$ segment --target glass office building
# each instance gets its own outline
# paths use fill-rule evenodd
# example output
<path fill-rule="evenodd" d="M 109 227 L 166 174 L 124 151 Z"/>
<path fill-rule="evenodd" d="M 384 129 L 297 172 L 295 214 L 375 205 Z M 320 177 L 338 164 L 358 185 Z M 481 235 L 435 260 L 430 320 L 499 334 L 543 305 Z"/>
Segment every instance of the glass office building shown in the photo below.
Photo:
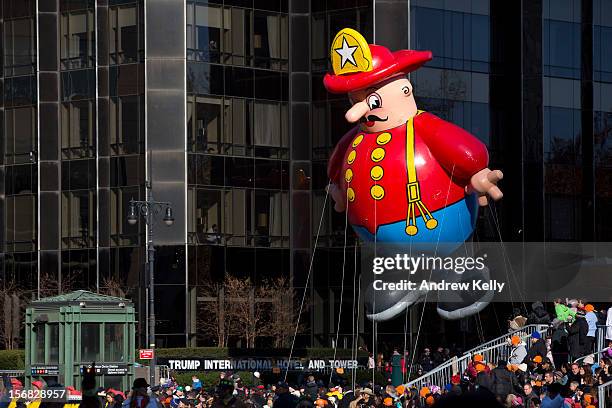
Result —
<path fill-rule="evenodd" d="M 306 286 L 308 305 L 302 316 L 307 328 L 298 338 L 298 345 L 331 345 L 339 326 L 339 346 L 351 345 L 354 321 L 357 245 L 349 227 L 345 246 L 345 218 L 325 203 L 326 163 L 333 146 L 350 127 L 344 120 L 347 97 L 328 94 L 322 86 L 331 40 L 341 27 L 354 27 L 369 40 L 392 48 L 432 49 L 435 59 L 411 75 L 418 105 L 469 130 L 489 146 L 493 165 L 505 171 L 504 201 L 481 212 L 478 234 L 481 240 L 528 241 L 557 240 L 612 241 L 612 172 L 612 50 L 612 4 L 603 0 L 523 0 L 508 2 L 485 0 L 207 0 L 49 0 L 1 0 L 0 29 L 2 33 L 0 195 L 0 278 L 4 284 L 16 281 L 24 290 L 45 296 L 70 289 L 102 290 L 118 284 L 137 302 L 141 334 L 145 332 L 144 223 L 127 224 L 129 199 L 144 199 L 146 179 L 151 180 L 154 199 L 173 202 L 175 225 L 155 224 L 157 346 L 210 345 L 213 339 L 197 330 L 205 312 L 205 285 L 228 274 L 260 282 L 274 277 L 287 276 L 299 296 Z M 496 311 L 488 307 L 478 319 L 446 323 L 432 317 L 426 323 L 437 340 L 458 329 L 470 340 L 497 325 Z M 358 326 L 362 343 L 372 342 L 372 331 L 383 342 L 404 333 L 404 319 L 373 326 L 361 314 Z M 317 235 L 312 274 L 306 284 Z M 340 327 L 338 321 L 341 296 L 344 302 Z"/>

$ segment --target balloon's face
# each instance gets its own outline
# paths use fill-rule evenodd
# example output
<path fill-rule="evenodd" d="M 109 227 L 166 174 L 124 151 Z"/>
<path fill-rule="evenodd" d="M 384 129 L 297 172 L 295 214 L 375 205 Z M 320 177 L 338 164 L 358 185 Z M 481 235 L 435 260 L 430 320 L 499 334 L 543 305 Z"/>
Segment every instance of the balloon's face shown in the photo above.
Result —
<path fill-rule="evenodd" d="M 403 124 L 417 113 L 417 107 L 414 99 L 412 86 L 408 79 L 403 76 L 399 76 L 380 83 L 372 87 L 350 93 L 349 96 L 352 106 L 347 112 L 345 116 L 349 122 L 354 123 L 359 121 L 362 132 L 363 131 L 372 133 L 394 128 Z"/>

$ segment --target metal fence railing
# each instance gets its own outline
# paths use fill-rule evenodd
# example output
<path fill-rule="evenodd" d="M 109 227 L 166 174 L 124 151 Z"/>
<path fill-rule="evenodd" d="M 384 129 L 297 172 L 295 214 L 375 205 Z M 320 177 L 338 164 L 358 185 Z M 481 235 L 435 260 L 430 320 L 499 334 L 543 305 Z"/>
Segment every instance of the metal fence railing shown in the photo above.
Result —
<path fill-rule="evenodd" d="M 466 355 L 459 357 L 454 357 L 419 377 L 407 383 L 406 387 L 410 388 L 415 386 L 418 390 L 425 386 L 436 385 L 442 387 L 451 381 L 451 377 L 456 374 L 462 373 L 466 370 L 471 357 L 470 355 Z"/>
<path fill-rule="evenodd" d="M 13 378 L 24 377 L 24 370 L 0 370 L 0 377 L 8 377 Z"/>
<path fill-rule="evenodd" d="M 598 325 L 597 328 L 596 345 L 596 349 L 600 350 L 606 347 L 609 340 L 606 339 L 607 331 L 608 327 L 612 327 L 612 326 L 602 325 Z"/>
<path fill-rule="evenodd" d="M 492 340 L 488 341 L 477 346 L 465 352 L 464 354 L 481 354 L 476 352 L 479 350 L 488 349 L 494 346 L 497 346 L 503 344 L 507 344 L 508 338 L 514 335 L 517 335 L 523 339 L 523 340 L 529 337 L 537 330 L 540 334 L 545 334 L 549 327 L 548 325 L 537 325 L 533 324 L 531 325 L 527 325 L 517 330 L 509 332 Z"/>
<path fill-rule="evenodd" d="M 428 372 L 406 384 L 407 387 L 415 387 L 419 389 L 425 386 L 436 385 L 442 387 L 451 382 L 451 377 L 456 374 L 460 374 L 466 371 L 469 363 L 475 354 L 479 354 L 483 356 L 484 360 L 495 363 L 501 358 L 506 358 L 510 348 L 508 344 L 508 339 L 514 335 L 518 335 L 524 342 L 531 336 L 533 332 L 537 331 L 544 335 L 548 329 L 549 325 L 527 325 L 520 329 L 486 342 L 476 347 L 465 352 L 463 356 L 453 358 L 447 361 Z M 527 342 L 527 347 L 529 346 L 529 342 Z"/>
<path fill-rule="evenodd" d="M 611 347 L 605 347 L 605 348 L 598 350 L 593 353 L 590 353 L 574 360 L 573 363 L 581 363 L 587 358 L 591 356 L 593 357 L 594 363 L 598 363 L 601 353 L 607 352 L 610 348 Z"/>
<path fill-rule="evenodd" d="M 612 406 L 612 381 L 607 382 L 598 386 L 598 408 L 606 408 Z"/>
<path fill-rule="evenodd" d="M 168 380 L 170 379 L 170 371 L 168 366 L 166 365 L 158 365 L 157 368 L 158 368 L 159 378 L 158 383 L 163 377 L 163 379 Z"/>

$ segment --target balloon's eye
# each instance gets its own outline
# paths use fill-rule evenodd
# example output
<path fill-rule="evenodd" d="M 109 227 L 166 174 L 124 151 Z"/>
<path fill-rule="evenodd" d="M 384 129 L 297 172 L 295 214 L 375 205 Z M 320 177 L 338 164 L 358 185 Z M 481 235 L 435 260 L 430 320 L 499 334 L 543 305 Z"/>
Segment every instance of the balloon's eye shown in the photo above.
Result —
<path fill-rule="evenodd" d="M 379 95 L 375 94 L 371 94 L 367 99 L 367 103 L 369 107 L 370 111 L 381 107 L 382 105 L 382 101 Z"/>

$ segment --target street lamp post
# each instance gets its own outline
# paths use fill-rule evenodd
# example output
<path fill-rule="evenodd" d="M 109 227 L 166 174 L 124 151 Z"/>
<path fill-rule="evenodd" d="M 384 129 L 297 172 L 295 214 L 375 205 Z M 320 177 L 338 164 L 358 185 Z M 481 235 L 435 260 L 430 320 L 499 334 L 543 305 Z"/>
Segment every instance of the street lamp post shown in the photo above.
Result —
<path fill-rule="evenodd" d="M 146 263 L 148 271 L 149 313 L 149 327 L 148 334 L 149 348 L 155 349 L 155 325 L 156 321 L 154 303 L 154 272 L 155 250 L 153 242 L 153 224 L 157 216 L 164 210 L 164 216 L 163 221 L 167 226 L 171 226 L 174 222 L 172 204 L 168 202 L 154 201 L 152 194 L 152 186 L 150 181 L 146 181 L 145 185 L 146 189 L 146 201 L 131 200 L 129 204 L 129 208 L 127 220 L 130 225 L 135 225 L 138 220 L 138 214 L 144 218 L 147 228 Z M 156 354 L 154 350 L 153 358 L 150 363 L 149 383 L 153 386 L 155 380 Z"/>

